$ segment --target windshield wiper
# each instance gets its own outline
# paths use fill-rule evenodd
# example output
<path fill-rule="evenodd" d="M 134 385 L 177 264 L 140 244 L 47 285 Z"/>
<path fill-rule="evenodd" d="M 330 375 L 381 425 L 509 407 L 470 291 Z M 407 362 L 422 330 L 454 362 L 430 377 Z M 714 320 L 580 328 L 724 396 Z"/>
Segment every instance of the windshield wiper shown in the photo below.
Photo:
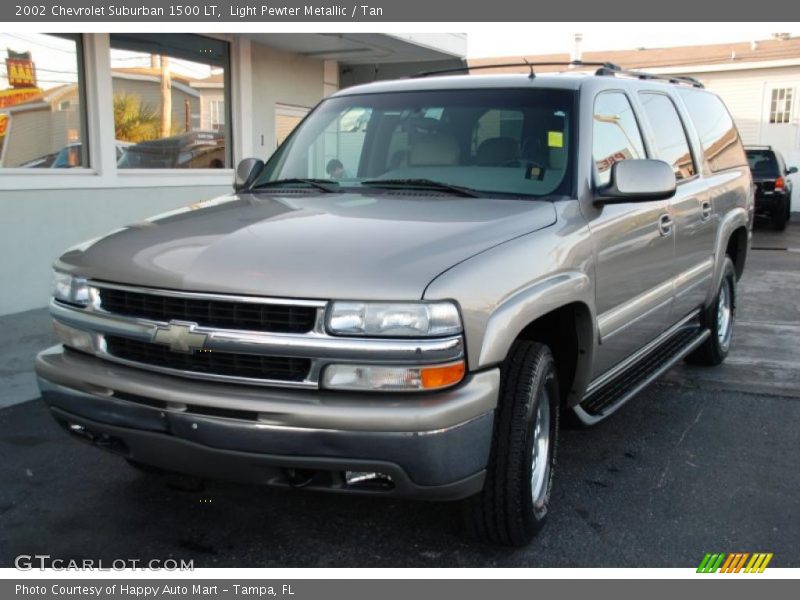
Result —
<path fill-rule="evenodd" d="M 338 193 L 343 190 L 337 189 L 339 186 L 338 182 L 328 179 L 294 178 L 287 178 L 270 181 L 261 182 L 251 188 L 252 190 L 273 187 L 281 187 L 295 185 L 299 184 L 318 189 L 327 193 Z"/>
<path fill-rule="evenodd" d="M 476 198 L 486 196 L 481 192 L 471 188 L 449 184 L 428 179 L 375 179 L 361 182 L 361 186 L 367 186 L 406 189 L 416 189 L 446 192 L 463 197 L 471 197 Z"/>

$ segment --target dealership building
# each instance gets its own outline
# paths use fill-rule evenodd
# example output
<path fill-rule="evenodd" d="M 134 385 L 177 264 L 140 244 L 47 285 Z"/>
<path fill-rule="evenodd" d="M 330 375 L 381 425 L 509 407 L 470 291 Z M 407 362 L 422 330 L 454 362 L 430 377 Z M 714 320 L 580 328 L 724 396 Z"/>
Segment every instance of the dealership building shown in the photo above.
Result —
<path fill-rule="evenodd" d="M 48 303 L 51 263 L 65 248 L 150 216 L 231 191 L 234 164 L 248 156 L 267 157 L 320 99 L 344 86 L 463 64 L 467 41 L 464 34 L 371 34 L 251 33 L 220 35 L 166 34 L 54 34 L 0 33 L 0 45 L 7 49 L 6 68 L 0 70 L 0 208 L 0 250 L 5 258 L 0 264 L 0 316 L 41 307 Z"/>

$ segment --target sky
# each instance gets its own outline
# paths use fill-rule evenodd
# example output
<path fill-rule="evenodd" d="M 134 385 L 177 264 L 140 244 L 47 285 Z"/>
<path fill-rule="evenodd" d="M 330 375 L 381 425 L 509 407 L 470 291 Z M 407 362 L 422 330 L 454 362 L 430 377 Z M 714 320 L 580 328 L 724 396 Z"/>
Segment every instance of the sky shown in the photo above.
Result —
<path fill-rule="evenodd" d="M 777 23 L 522 23 L 506 24 L 501 28 L 488 24 L 468 32 L 468 58 L 475 58 L 568 52 L 572 52 L 574 33 L 583 34 L 582 50 L 587 51 L 666 47 L 683 45 L 708 44 L 769 39 L 773 33 L 784 32 L 800 36 L 800 22 L 782 22 Z"/>

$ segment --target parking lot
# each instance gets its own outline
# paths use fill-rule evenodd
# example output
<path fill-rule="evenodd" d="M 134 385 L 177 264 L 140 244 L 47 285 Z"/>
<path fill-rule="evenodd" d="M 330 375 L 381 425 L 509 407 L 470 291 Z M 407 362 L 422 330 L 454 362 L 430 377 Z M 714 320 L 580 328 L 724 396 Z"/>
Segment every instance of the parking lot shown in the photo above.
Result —
<path fill-rule="evenodd" d="M 66 559 L 194 559 L 195 566 L 286 567 L 462 566 L 639 567 L 696 566 L 705 552 L 774 552 L 773 566 L 800 567 L 800 472 L 797 467 L 800 437 L 800 355 L 796 348 L 800 325 L 800 225 L 795 223 L 783 234 L 758 229 L 740 290 L 736 332 L 729 360 L 717 370 L 678 366 L 606 422 L 592 429 L 563 431 L 550 522 L 528 549 L 508 550 L 470 543 L 459 536 L 460 518 L 458 506 L 279 491 L 259 487 L 148 476 L 131 469 L 120 459 L 70 440 L 49 417 L 44 406 L 36 397 L 29 366 L 34 352 L 50 341 L 48 319 L 42 310 L 0 320 L 0 460 L 0 566 L 11 566 L 18 554 L 45 554 Z"/>

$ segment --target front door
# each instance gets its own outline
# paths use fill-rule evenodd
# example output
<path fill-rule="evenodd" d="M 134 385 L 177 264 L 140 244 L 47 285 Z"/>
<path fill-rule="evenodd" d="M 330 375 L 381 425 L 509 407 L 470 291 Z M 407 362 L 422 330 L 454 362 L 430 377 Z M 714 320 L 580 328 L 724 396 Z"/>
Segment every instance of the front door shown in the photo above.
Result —
<path fill-rule="evenodd" d="M 595 245 L 596 267 L 596 304 L 600 344 L 596 351 L 596 360 L 592 377 L 596 378 L 644 346 L 668 327 L 670 308 L 673 296 L 672 277 L 672 264 L 674 253 L 674 232 L 669 199 L 633 203 L 613 204 L 590 208 L 587 216 Z M 593 158 L 595 165 L 595 186 L 600 187 L 609 182 L 611 166 L 620 160 L 647 158 L 640 128 L 629 98 L 624 92 L 611 91 L 600 93 L 595 100 L 593 120 Z"/>

